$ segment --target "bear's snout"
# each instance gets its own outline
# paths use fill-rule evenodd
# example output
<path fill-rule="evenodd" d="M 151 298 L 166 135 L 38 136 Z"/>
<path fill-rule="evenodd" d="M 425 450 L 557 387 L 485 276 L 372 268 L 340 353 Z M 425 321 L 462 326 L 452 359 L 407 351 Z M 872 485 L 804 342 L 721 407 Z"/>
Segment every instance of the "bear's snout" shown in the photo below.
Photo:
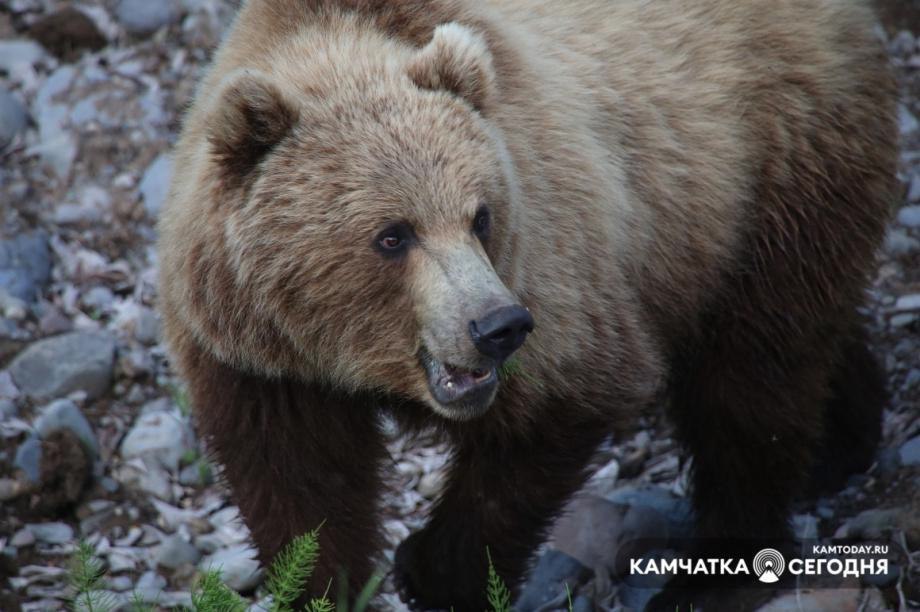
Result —
<path fill-rule="evenodd" d="M 473 343 L 478 351 L 483 355 L 501 362 L 505 360 L 523 344 L 528 334 L 534 330 L 534 324 L 533 317 L 527 309 L 519 305 L 500 307 L 488 313 L 480 319 L 469 321 L 469 332 Z"/>

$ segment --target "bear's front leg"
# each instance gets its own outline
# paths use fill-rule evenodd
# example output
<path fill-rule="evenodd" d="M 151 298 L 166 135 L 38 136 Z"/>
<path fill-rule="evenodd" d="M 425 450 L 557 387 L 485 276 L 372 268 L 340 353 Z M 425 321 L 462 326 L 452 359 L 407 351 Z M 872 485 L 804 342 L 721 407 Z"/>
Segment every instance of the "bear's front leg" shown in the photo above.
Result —
<path fill-rule="evenodd" d="M 576 409 L 561 401 L 554 411 L 547 411 L 525 427 L 515 428 L 503 426 L 497 415 L 458 425 L 455 440 L 456 447 L 446 488 L 439 500 L 428 524 L 401 544 L 397 551 L 395 573 L 404 600 L 416 609 L 452 609 L 457 612 L 486 610 L 487 550 L 498 573 L 514 593 L 534 551 L 544 538 L 546 530 L 571 494 L 580 488 L 586 477 L 585 469 L 594 451 L 610 430 L 610 423 L 597 418 L 580 417 Z"/>
<path fill-rule="evenodd" d="M 346 574 L 351 594 L 358 592 L 372 575 L 374 554 L 379 550 L 377 500 L 381 485 L 377 467 L 385 449 L 374 410 L 356 400 L 290 379 L 270 379 L 239 372 L 202 353 L 185 370 L 200 431 L 223 470 L 244 519 L 251 531 L 265 567 L 290 540 L 319 527 L 320 557 L 306 591 L 306 597 L 338 593 L 337 579 Z"/>

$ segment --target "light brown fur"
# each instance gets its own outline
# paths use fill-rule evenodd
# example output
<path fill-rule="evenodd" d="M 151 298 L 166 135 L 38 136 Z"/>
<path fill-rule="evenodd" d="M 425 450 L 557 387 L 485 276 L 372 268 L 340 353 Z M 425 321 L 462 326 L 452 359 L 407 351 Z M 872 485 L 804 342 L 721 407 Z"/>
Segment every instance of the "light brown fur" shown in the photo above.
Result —
<path fill-rule="evenodd" d="M 161 222 L 161 300 L 169 344 L 194 393 L 210 362 L 265 380 L 291 380 L 405 406 L 406 413 L 434 405 L 417 353 L 426 342 L 441 346 L 446 359 L 470 360 L 468 348 L 442 322 L 462 319 L 463 284 L 443 289 L 437 258 L 461 248 L 488 263 L 506 288 L 532 313 L 538 327 L 517 354 L 527 378 L 504 381 L 485 424 L 469 425 L 485 438 L 471 443 L 472 434 L 456 433 L 461 448 L 506 444 L 511 456 L 538 438 L 549 463 L 571 440 L 542 440 L 548 423 L 568 409 L 574 431 L 613 422 L 647 405 L 670 382 L 706 406 L 733 402 L 734 380 L 722 371 L 733 359 L 772 360 L 760 353 L 775 343 L 777 374 L 766 364 L 765 385 L 786 385 L 787 364 L 811 363 L 800 395 L 815 406 L 800 419 L 797 400 L 780 397 L 769 410 L 760 403 L 772 390 L 737 409 L 752 411 L 751 428 L 739 423 L 711 436 L 729 461 L 746 451 L 731 447 L 735 429 L 790 427 L 782 452 L 807 462 L 819 430 L 837 340 L 851 329 L 853 311 L 879 237 L 891 189 L 895 147 L 891 120 L 892 83 L 873 39 L 868 9 L 858 0 L 780 0 L 768 6 L 751 0 L 252 0 L 245 5 L 203 82 L 176 149 L 176 176 Z M 375 231 L 387 220 L 409 219 L 421 228 L 423 247 L 400 262 L 385 261 L 371 247 Z M 464 233 L 482 201 L 493 206 L 494 232 L 484 246 Z M 532 543 L 579 479 L 546 493 L 546 516 L 525 521 Z M 702 370 L 726 383 L 719 391 L 687 388 Z M 268 144 L 245 138 L 252 111 L 266 118 L 257 130 Z M 512 550 L 503 568 L 514 580 L 524 567 Z M 721 331 L 745 338 L 729 348 L 710 339 Z M 776 489 L 794 491 L 798 485 L 778 477 Z M 205 434 L 228 436 L 227 421 Z M 198 407 L 200 419 L 220 406 Z M 594 433 L 574 437 L 590 447 Z M 686 434 L 694 453 L 699 432 Z M 214 403 L 199 390 L 199 404 Z"/>

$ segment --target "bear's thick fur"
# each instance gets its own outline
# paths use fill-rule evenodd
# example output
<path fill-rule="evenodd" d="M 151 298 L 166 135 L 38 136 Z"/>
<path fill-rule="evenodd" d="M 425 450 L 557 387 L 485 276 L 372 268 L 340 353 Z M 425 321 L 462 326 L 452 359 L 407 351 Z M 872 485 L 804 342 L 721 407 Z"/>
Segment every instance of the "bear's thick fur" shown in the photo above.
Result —
<path fill-rule="evenodd" d="M 693 459 L 693 497 L 701 536 L 773 538 L 784 535 L 790 501 L 807 487 L 809 465 L 859 470 L 872 457 L 884 395 L 856 315 L 895 186 L 894 87 L 865 2 L 858 0 L 619 0 L 250 0 L 244 4 L 185 120 L 175 159 L 176 174 L 160 225 L 161 303 L 175 366 L 187 382 L 201 431 L 219 462 L 265 561 L 292 538 L 322 524 L 320 562 L 309 589 L 320 594 L 345 568 L 352 590 L 369 578 L 380 543 L 377 503 L 387 459 L 379 419 L 385 409 L 408 427 L 435 426 L 454 443 L 449 479 L 428 525 L 399 548 L 396 571 L 404 590 L 422 607 L 483 610 L 486 548 L 505 581 L 516 584 L 554 517 L 584 481 L 591 454 L 612 430 L 657 400 L 666 400 L 680 437 Z M 536 327 L 515 355 L 520 374 L 496 382 L 498 364 L 527 336 L 531 317 Z M 501 314 L 500 335 L 482 331 Z M 823 471 L 826 484 L 841 475 Z"/>

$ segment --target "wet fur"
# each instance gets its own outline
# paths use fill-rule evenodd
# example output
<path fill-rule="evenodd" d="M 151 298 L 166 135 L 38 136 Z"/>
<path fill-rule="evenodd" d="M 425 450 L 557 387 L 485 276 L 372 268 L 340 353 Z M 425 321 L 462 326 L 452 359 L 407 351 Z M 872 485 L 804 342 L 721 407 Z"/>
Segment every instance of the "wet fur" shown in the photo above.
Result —
<path fill-rule="evenodd" d="M 396 561 L 401 582 L 423 605 L 483 609 L 486 545 L 507 582 L 516 584 L 551 520 L 584 479 L 586 463 L 600 439 L 665 392 L 680 438 L 694 458 L 694 500 L 701 535 L 777 537 L 785 533 L 789 503 L 809 485 L 804 475 L 817 458 L 830 466 L 856 444 L 859 457 L 845 467 L 861 470 L 873 454 L 883 396 L 879 378 L 854 375 L 872 364 L 856 314 L 893 195 L 895 155 L 894 88 L 864 4 L 854 0 L 762 3 L 730 0 L 687 2 L 522 2 L 254 0 L 246 3 L 189 113 L 177 152 L 177 175 L 161 223 L 161 294 L 167 334 L 178 369 L 190 387 L 200 428 L 220 462 L 266 562 L 285 542 L 324 521 L 321 562 L 310 589 L 317 594 L 347 566 L 352 589 L 362 586 L 381 543 L 376 504 L 386 461 L 376 410 L 387 407 L 409 427 L 439 426 L 455 446 L 449 482 L 427 526 L 401 547 Z M 361 100 L 363 80 L 382 70 L 375 57 L 388 58 L 418 86 L 465 97 L 504 138 L 503 162 L 513 167 L 514 184 L 495 187 L 505 196 L 488 254 L 501 279 L 534 314 L 538 329 L 519 352 L 524 376 L 506 382 L 486 417 L 466 424 L 443 422 L 418 400 L 422 391 L 406 358 L 415 329 L 399 315 L 415 307 L 389 267 L 347 268 L 368 246 L 343 240 L 329 218 L 331 239 L 325 244 L 299 242 L 301 220 L 273 212 L 303 196 L 297 185 L 330 202 L 348 192 L 351 168 L 342 166 L 321 130 L 336 118 L 311 96 Z M 234 119 L 262 98 L 232 93 L 241 80 L 266 76 L 281 124 L 315 121 L 317 133 L 296 128 L 297 146 L 310 147 L 309 160 L 279 144 L 274 176 L 259 175 L 260 143 L 230 147 L 252 157 L 230 171 L 213 154 L 242 136 Z M 484 38 L 494 74 L 469 84 L 411 63 L 441 23 L 463 23 Z M 443 129 L 421 146 L 448 152 L 474 146 L 449 130 L 450 114 Z M 308 56 L 341 53 L 350 35 L 360 41 L 336 66 L 346 77 L 336 80 Z M 295 288 L 307 285 L 322 308 L 303 301 Z M 395 98 L 412 83 L 386 82 Z M 209 121 L 215 112 L 229 112 L 230 121 Z"/>

